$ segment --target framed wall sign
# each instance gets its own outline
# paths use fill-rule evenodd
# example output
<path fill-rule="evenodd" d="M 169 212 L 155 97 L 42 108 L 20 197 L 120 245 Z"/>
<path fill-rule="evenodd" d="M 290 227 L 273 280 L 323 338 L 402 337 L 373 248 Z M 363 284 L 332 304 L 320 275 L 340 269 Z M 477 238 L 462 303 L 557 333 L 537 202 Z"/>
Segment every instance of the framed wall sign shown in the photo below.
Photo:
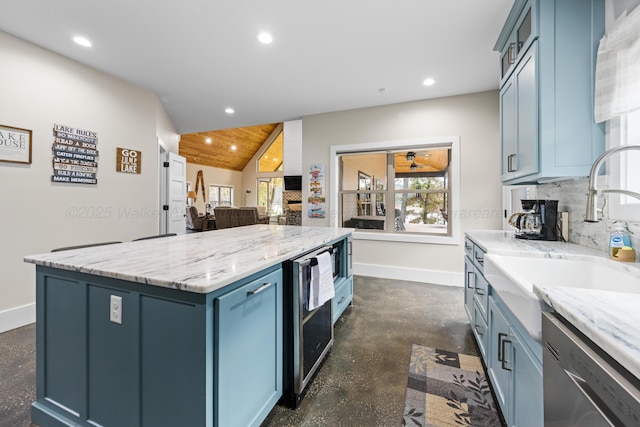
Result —
<path fill-rule="evenodd" d="M 0 125 L 0 161 L 6 162 L 32 164 L 32 131 L 30 130 Z"/>
<path fill-rule="evenodd" d="M 141 174 L 141 151 L 138 151 L 130 149 L 117 147 L 116 158 L 116 172 L 122 172 L 136 174 Z"/>

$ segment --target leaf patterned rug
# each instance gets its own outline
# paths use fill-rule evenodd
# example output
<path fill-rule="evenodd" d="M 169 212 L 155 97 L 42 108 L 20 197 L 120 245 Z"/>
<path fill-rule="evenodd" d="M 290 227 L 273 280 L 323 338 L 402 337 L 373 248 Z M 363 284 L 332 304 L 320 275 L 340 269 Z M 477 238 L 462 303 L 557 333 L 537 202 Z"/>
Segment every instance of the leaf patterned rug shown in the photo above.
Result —
<path fill-rule="evenodd" d="M 479 357 L 426 347 L 413 344 L 412 349 L 402 426 L 434 427 L 453 426 L 494 427 L 503 425 L 497 409 Z"/>

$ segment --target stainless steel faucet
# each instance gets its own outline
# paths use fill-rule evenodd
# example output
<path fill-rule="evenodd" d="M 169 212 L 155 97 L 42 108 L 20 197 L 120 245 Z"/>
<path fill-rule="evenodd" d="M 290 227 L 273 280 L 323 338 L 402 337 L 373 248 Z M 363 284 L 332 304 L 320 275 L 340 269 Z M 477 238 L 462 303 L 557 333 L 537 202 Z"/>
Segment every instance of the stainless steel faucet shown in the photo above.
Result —
<path fill-rule="evenodd" d="M 587 205 L 585 218 L 585 222 L 598 222 L 597 212 L 598 196 L 599 193 L 618 193 L 640 199 L 640 194 L 632 191 L 620 189 L 598 189 L 596 186 L 596 182 L 597 174 L 600 168 L 605 161 L 614 154 L 622 151 L 633 150 L 640 150 L 640 145 L 622 145 L 609 149 L 596 159 L 591 168 L 589 176 L 589 183 Z"/>

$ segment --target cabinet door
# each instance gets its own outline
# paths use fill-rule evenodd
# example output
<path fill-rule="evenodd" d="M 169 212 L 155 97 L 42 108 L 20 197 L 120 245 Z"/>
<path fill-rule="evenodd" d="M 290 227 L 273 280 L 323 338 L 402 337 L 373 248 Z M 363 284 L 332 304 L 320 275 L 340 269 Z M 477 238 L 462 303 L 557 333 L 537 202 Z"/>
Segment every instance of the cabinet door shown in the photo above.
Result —
<path fill-rule="evenodd" d="M 515 176 L 519 177 L 537 173 L 539 169 L 538 162 L 539 143 L 538 132 L 539 125 L 538 106 L 538 93 L 536 60 L 537 42 L 534 42 L 519 64 L 514 74 L 516 81 L 517 94 L 516 98 L 517 130 L 516 136 L 517 144 L 517 154 L 515 164 Z"/>
<path fill-rule="evenodd" d="M 513 362 L 512 405 L 510 410 L 512 425 L 523 427 L 529 426 L 534 427 L 539 427 L 544 425 L 543 394 L 543 378 L 542 369 L 540 365 L 522 344 L 519 340 L 515 339 L 516 333 L 512 330 L 512 358 Z"/>
<path fill-rule="evenodd" d="M 511 357 L 506 357 L 504 353 L 509 351 L 510 337 L 510 327 L 505 317 L 497 306 L 492 297 L 490 295 L 489 300 L 488 322 L 489 326 L 487 369 L 495 394 L 504 417 L 508 425 L 510 418 L 510 387 L 512 379 L 512 369 L 509 363 Z"/>
<path fill-rule="evenodd" d="M 470 258 L 465 256 L 465 281 L 464 300 L 464 304 L 465 310 L 470 321 L 473 325 L 474 313 L 474 304 L 475 284 L 476 280 L 475 269 L 473 263 Z"/>
<path fill-rule="evenodd" d="M 264 419 L 275 405 L 282 394 L 282 270 L 277 270 L 216 299 L 217 335 L 216 345 L 218 355 L 216 368 L 217 384 L 215 396 L 218 418 L 216 426 L 259 426 Z"/>
<path fill-rule="evenodd" d="M 502 173 L 501 177 L 503 181 L 514 177 L 515 167 L 515 162 L 517 154 L 516 133 L 516 96 L 515 77 L 511 77 L 503 86 L 500 93 L 500 106 L 502 162 Z"/>

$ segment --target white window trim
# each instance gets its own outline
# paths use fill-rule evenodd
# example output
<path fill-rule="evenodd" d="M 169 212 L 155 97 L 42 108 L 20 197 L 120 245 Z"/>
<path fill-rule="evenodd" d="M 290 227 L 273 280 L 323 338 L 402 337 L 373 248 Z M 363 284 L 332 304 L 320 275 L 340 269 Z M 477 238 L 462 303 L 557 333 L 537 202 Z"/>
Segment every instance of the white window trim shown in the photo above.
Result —
<path fill-rule="evenodd" d="M 403 140 L 397 140 L 341 145 L 334 145 L 330 147 L 331 174 L 330 197 L 330 226 L 335 228 L 339 227 L 338 209 L 339 191 L 339 155 L 348 153 L 392 149 L 424 147 L 428 145 L 434 145 L 451 144 L 451 162 L 449 166 L 449 180 L 451 211 L 450 216 L 451 236 L 443 236 L 387 232 L 383 233 L 376 233 L 356 230 L 353 234 L 353 238 L 357 240 L 370 240 L 451 245 L 460 245 L 460 221 L 457 214 L 460 208 L 460 136 L 444 136 Z"/>
<path fill-rule="evenodd" d="M 228 188 L 232 189 L 231 190 L 231 206 L 235 206 L 235 190 L 234 185 L 226 184 L 218 184 L 210 183 L 209 186 L 208 190 L 209 203 L 211 203 L 211 197 L 210 199 L 211 191 L 211 187 Z"/>
<path fill-rule="evenodd" d="M 640 221 L 640 200 L 628 197 L 626 203 L 622 203 L 623 195 L 611 192 L 608 196 L 609 210 L 608 218 L 624 220 Z M 610 188 L 627 189 L 627 178 L 626 173 L 627 169 L 631 167 L 625 160 L 625 152 L 618 156 L 612 156 L 609 160 L 608 184 L 604 186 Z M 640 141 L 628 141 L 626 116 L 611 119 L 608 123 L 609 129 L 609 141 L 611 147 L 628 144 L 639 145 Z"/>

